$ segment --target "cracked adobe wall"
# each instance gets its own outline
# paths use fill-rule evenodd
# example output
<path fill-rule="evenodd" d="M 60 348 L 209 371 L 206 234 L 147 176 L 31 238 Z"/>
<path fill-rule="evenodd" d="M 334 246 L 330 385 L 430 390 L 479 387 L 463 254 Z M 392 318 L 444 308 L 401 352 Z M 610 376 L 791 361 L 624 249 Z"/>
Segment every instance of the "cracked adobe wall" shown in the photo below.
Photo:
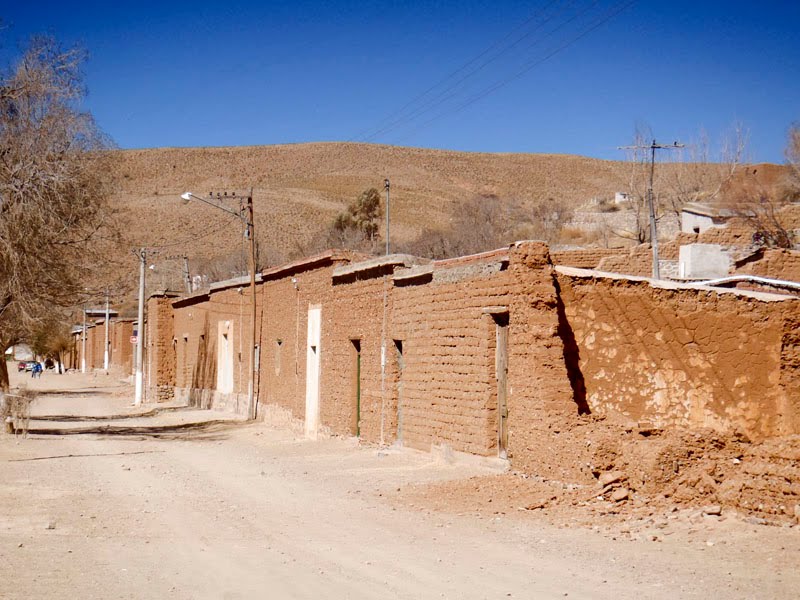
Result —
<path fill-rule="evenodd" d="M 577 344 L 578 364 L 585 384 L 587 404 L 592 412 L 621 414 L 632 421 L 644 421 L 659 427 L 709 427 L 722 432 L 741 431 L 756 439 L 799 432 L 800 387 L 791 361 L 798 362 L 796 323 L 800 302 L 791 297 L 652 285 L 646 280 L 594 276 L 591 272 L 573 276 L 560 272 L 557 277 L 566 314 Z"/>

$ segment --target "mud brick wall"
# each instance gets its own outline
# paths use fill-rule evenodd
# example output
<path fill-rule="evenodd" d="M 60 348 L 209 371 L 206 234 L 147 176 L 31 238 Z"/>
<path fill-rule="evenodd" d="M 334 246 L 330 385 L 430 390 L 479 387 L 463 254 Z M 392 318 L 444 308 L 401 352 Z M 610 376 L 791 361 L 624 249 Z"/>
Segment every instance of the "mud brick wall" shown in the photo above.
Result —
<path fill-rule="evenodd" d="M 177 341 L 174 336 L 174 319 L 172 305 L 173 297 L 163 296 L 155 296 L 148 299 L 147 304 L 146 340 L 147 348 L 147 376 L 146 380 L 148 387 L 146 395 L 148 401 L 155 402 L 165 402 L 173 399 L 174 393 L 176 364 L 175 357 L 177 346 Z"/>
<path fill-rule="evenodd" d="M 569 479 L 579 467 L 570 454 L 570 447 L 576 443 L 570 428 L 579 420 L 580 407 L 575 402 L 565 359 L 564 336 L 561 325 L 562 313 L 553 276 L 553 268 L 546 244 L 533 242 L 519 245 L 512 249 L 510 256 L 510 270 L 514 280 L 514 290 L 510 306 L 509 353 L 509 457 L 515 469 L 557 479 Z"/>
<path fill-rule="evenodd" d="M 771 278 L 800 282 L 800 251 L 781 249 L 769 249 L 764 251 L 760 259 L 745 263 L 735 270 L 735 274 L 747 274 Z"/>
<path fill-rule="evenodd" d="M 619 248 L 592 248 L 586 249 L 551 251 L 550 253 L 553 264 L 583 268 L 595 269 L 603 258 L 611 256 L 627 255 L 629 249 Z"/>
<path fill-rule="evenodd" d="M 225 321 L 230 322 L 230 330 L 233 336 L 232 341 L 234 349 L 233 356 L 233 393 L 247 395 L 248 391 L 250 375 L 250 354 L 252 313 L 249 284 L 244 286 L 226 289 L 212 294 L 209 304 L 210 314 L 215 318 L 216 322 Z M 261 284 L 256 284 L 256 318 L 258 323 L 262 316 L 262 298 L 258 291 Z M 258 327 L 256 333 L 256 344 L 259 344 L 258 333 Z M 215 329 L 211 331 L 217 336 L 219 332 Z"/>
<path fill-rule="evenodd" d="M 134 346 L 130 341 L 133 334 L 133 322 L 130 320 L 116 321 L 111 323 L 110 333 L 111 341 L 111 352 L 110 363 L 121 370 L 124 374 L 129 374 L 133 373 L 134 366 L 133 362 L 134 358 Z"/>
<path fill-rule="evenodd" d="M 240 292 L 238 287 L 220 290 L 208 295 L 203 295 L 174 302 L 174 335 L 176 339 L 176 360 L 175 387 L 186 389 L 217 389 L 217 357 L 220 322 L 229 322 L 229 335 L 233 350 L 233 394 L 247 394 L 249 376 L 250 308 L 247 285 Z M 257 316 L 261 314 L 262 305 L 261 300 L 257 295 Z"/>
<path fill-rule="evenodd" d="M 326 424 L 325 417 L 327 380 L 332 366 L 328 354 L 336 323 L 331 314 L 332 272 L 337 265 L 347 261 L 346 257 L 337 255 L 326 258 L 314 259 L 265 273 L 260 292 L 264 303 L 264 310 L 261 325 L 261 357 L 260 370 L 259 403 L 277 405 L 289 410 L 294 417 L 301 420 L 305 418 L 306 363 L 308 312 L 310 306 L 322 305 L 322 325 L 320 349 L 321 367 L 320 396 L 322 423 Z"/>
<path fill-rule="evenodd" d="M 207 296 L 201 296 L 173 303 L 174 313 L 174 336 L 176 340 L 176 359 L 175 386 L 182 389 L 203 388 L 216 388 L 216 326 L 212 337 L 207 304 Z"/>
<path fill-rule="evenodd" d="M 708 427 L 722 432 L 741 431 L 753 438 L 800 432 L 798 417 L 800 390 L 793 365 L 798 359 L 796 327 L 800 302 L 786 297 L 740 292 L 719 292 L 668 285 L 654 286 L 648 282 L 629 278 L 596 277 L 589 273 L 565 275 L 561 269 L 558 278 L 565 315 L 575 338 L 575 357 L 585 389 L 585 400 L 591 412 L 619 414 L 635 422 L 646 422 L 658 427 Z"/>
<path fill-rule="evenodd" d="M 87 368 L 94 369 L 103 369 L 104 365 L 104 353 L 105 329 L 103 321 L 96 321 L 93 328 L 91 330 L 91 334 L 87 341 L 87 346 L 91 345 L 91 349 L 87 349 L 87 353 L 92 361 L 87 363 Z"/>
<path fill-rule="evenodd" d="M 652 276 L 652 247 L 648 244 L 641 244 L 621 253 L 612 254 L 601 258 L 596 267 L 599 271 L 609 272 L 644 277 Z M 690 234 L 680 234 L 679 239 L 659 244 L 659 261 L 678 261 L 680 244 L 692 243 L 690 240 L 697 236 Z M 577 265 L 566 265 L 566 263 L 555 263 L 570 266 L 582 268 Z"/>
<path fill-rule="evenodd" d="M 382 391 L 381 372 L 382 331 L 384 324 L 384 291 L 386 295 L 387 358 L 391 349 L 388 332 L 391 304 L 393 266 L 385 266 L 380 269 L 334 279 L 332 304 L 322 308 L 323 329 L 323 341 L 321 393 L 321 422 L 335 432 L 356 435 L 356 349 L 352 340 L 357 340 L 361 350 L 360 414 L 359 432 L 362 439 L 373 442 L 381 441 L 382 430 L 384 442 L 391 443 L 396 435 L 396 408 L 391 405 L 391 374 L 386 371 Z"/>
<path fill-rule="evenodd" d="M 491 307 L 508 307 L 512 278 L 507 268 L 507 255 L 496 255 L 470 260 L 439 261 L 435 264 L 429 279 L 398 280 L 393 291 L 394 302 L 390 338 L 402 340 L 404 368 L 398 380 L 396 349 L 391 347 L 393 414 L 397 414 L 397 381 L 402 385 L 400 408 L 402 443 L 409 446 L 428 450 L 432 444 L 445 444 L 456 450 L 482 455 L 496 455 L 498 419 L 495 374 L 495 323 L 483 309 Z"/>

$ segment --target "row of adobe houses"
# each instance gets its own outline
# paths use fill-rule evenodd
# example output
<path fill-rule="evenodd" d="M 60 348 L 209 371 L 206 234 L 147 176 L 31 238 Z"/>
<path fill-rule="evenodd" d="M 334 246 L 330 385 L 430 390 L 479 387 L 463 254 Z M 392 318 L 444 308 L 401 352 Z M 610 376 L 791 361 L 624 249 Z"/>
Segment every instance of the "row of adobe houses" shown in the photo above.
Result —
<path fill-rule="evenodd" d="M 322 431 L 424 449 L 436 444 L 483 456 L 507 455 L 516 468 L 548 469 L 548 443 L 587 416 L 615 417 L 619 422 L 648 427 L 707 427 L 724 432 L 742 432 L 755 439 L 800 432 L 800 302 L 793 296 L 659 281 L 554 265 L 548 247 L 543 242 L 519 242 L 505 249 L 448 260 L 430 261 L 406 255 L 365 258 L 340 250 L 263 270 L 257 277 L 257 415 L 278 412 L 303 422 L 309 438 Z M 183 400 L 189 404 L 246 413 L 249 363 L 250 316 L 246 280 L 215 283 L 209 291 L 186 296 L 163 291 L 147 300 L 145 378 L 148 402 Z M 88 330 L 87 353 L 103 342 L 103 326 Z M 135 324 L 122 320 L 111 327 L 120 340 L 133 334 Z M 130 349 L 112 353 L 112 362 L 130 368 Z"/>

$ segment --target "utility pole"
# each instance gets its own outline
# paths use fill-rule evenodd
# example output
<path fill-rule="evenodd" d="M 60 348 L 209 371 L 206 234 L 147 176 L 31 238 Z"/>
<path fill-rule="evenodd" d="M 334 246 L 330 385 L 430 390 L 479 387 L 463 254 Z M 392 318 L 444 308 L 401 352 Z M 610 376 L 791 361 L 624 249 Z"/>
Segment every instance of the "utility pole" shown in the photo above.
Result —
<path fill-rule="evenodd" d="M 252 188 L 246 199 L 244 210 L 234 211 L 218 203 L 221 199 L 242 199 L 243 196 L 233 193 L 216 194 L 216 202 L 214 202 L 214 194 L 209 192 L 210 200 L 198 196 L 190 192 L 186 192 L 180 196 L 187 203 L 193 199 L 200 201 L 222 211 L 235 216 L 241 220 L 245 226 L 245 235 L 249 242 L 249 267 L 251 318 L 251 334 L 249 355 L 250 361 L 250 371 L 248 385 L 248 400 L 247 413 L 250 420 L 256 419 L 257 413 L 257 402 L 255 394 L 255 388 L 258 375 L 259 349 L 257 345 L 257 309 L 255 282 L 256 276 L 256 255 L 254 221 L 253 193 Z"/>
<path fill-rule="evenodd" d="M 107 372 L 109 368 L 109 300 L 109 290 L 107 286 L 106 292 L 105 313 L 105 331 L 104 354 L 104 370 Z"/>
<path fill-rule="evenodd" d="M 183 264 L 183 278 L 185 282 L 186 286 L 186 290 L 188 294 L 191 294 L 192 288 L 189 267 L 188 260 L 188 256 L 182 256 Z"/>
<path fill-rule="evenodd" d="M 384 186 L 386 193 L 386 233 L 385 248 L 386 246 L 385 254 L 388 255 L 390 254 L 390 181 L 387 177 L 384 181 Z"/>
<path fill-rule="evenodd" d="M 251 371 L 248 384 L 248 418 L 254 420 L 256 417 L 257 408 L 255 400 L 255 384 L 258 374 L 256 350 L 256 305 L 255 270 L 256 269 L 255 246 L 254 219 L 253 197 L 252 188 L 247 198 L 246 211 L 247 209 L 246 233 L 249 243 L 249 267 L 251 302 L 251 330 L 250 359 Z"/>
<path fill-rule="evenodd" d="M 653 255 L 652 274 L 653 279 L 660 279 L 657 230 L 653 193 L 655 154 L 656 150 L 681 148 L 685 146 L 676 142 L 669 145 L 658 144 L 654 138 L 650 145 L 640 145 L 624 146 L 618 147 L 618 149 L 637 150 L 650 150 L 650 164 L 649 183 L 647 193 L 647 197 L 649 216 L 651 246 Z"/>
<path fill-rule="evenodd" d="M 86 307 L 84 303 L 83 310 L 83 316 L 82 339 L 81 364 L 81 372 L 86 374 L 86 339 L 87 335 L 86 322 Z"/>
<path fill-rule="evenodd" d="M 140 248 L 137 253 L 140 260 L 140 277 L 139 294 L 138 317 L 135 364 L 135 392 L 134 405 L 138 406 L 142 404 L 143 380 L 142 364 L 143 360 L 144 320 L 145 280 L 146 248 Z"/>

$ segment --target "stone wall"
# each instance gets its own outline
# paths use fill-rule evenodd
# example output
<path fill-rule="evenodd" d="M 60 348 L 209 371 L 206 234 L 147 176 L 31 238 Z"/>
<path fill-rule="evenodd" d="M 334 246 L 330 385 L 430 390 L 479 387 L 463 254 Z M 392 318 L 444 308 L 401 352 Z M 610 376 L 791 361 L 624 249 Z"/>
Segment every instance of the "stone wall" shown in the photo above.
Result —
<path fill-rule="evenodd" d="M 627 278 L 604 277 L 595 272 L 561 269 L 558 278 L 565 315 L 574 334 L 576 358 L 585 389 L 585 401 L 592 412 L 619 414 L 633 422 L 646 422 L 658 427 L 706 427 L 725 432 L 741 431 L 754 438 L 800 432 L 800 393 L 794 367 L 787 367 L 797 356 L 797 342 L 794 330 L 800 303 L 791 297 L 735 291 L 716 291 Z"/>

